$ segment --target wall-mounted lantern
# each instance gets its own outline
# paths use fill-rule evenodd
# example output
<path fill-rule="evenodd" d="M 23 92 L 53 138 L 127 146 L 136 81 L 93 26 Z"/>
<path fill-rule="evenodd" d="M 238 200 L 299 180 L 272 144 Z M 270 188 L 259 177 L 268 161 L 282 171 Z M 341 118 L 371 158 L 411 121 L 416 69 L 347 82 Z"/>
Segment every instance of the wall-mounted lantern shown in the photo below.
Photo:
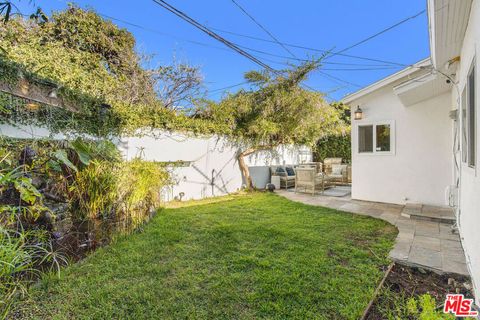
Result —
<path fill-rule="evenodd" d="M 363 118 L 363 111 L 358 105 L 357 108 L 354 113 L 354 119 L 357 120 L 362 120 Z"/>

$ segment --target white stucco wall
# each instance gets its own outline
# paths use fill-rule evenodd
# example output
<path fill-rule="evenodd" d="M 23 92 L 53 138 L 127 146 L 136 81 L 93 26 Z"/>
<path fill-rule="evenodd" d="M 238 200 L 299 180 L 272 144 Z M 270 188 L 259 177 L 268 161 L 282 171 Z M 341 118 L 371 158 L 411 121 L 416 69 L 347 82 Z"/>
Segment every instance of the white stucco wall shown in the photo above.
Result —
<path fill-rule="evenodd" d="M 128 160 L 140 155 L 146 160 L 167 162 L 182 161 L 190 162 L 189 166 L 174 168 L 172 172 L 177 184 L 164 192 L 165 200 L 171 200 L 181 192 L 185 194 L 184 199 L 197 199 L 205 197 L 222 195 L 239 190 L 242 186 L 243 182 L 236 158 L 238 148 L 233 145 L 226 140 L 217 137 L 203 138 L 187 137 L 181 134 L 163 133 L 158 132 L 155 136 L 129 137 L 122 138 L 118 146 Z M 311 154 L 301 155 L 297 147 L 280 147 L 275 154 L 267 153 L 258 153 L 247 158 L 247 164 L 251 167 L 250 171 L 254 182 L 258 188 L 264 188 L 270 177 L 267 165 L 275 164 L 295 164 L 304 161 L 311 161 Z"/>
<path fill-rule="evenodd" d="M 404 204 L 408 202 L 439 205 L 445 205 L 445 188 L 452 184 L 452 123 L 448 116 L 451 108 L 451 98 L 449 93 L 422 102 L 411 106 L 405 107 L 393 91 L 394 83 L 351 102 L 352 114 L 357 105 L 361 106 L 364 112 L 363 120 L 358 121 L 352 120 L 352 197 L 356 199 L 399 204 Z M 358 153 L 357 125 L 378 121 L 390 121 L 394 120 L 394 153 L 387 155 Z"/>
<path fill-rule="evenodd" d="M 183 192 L 183 199 L 198 199 L 207 197 L 224 195 L 239 190 L 243 184 L 243 179 L 236 158 L 238 148 L 224 139 L 216 137 L 195 137 L 161 131 L 157 131 L 152 135 L 147 135 L 140 137 L 123 137 L 119 139 L 113 139 L 125 158 L 129 160 L 139 156 L 147 161 L 170 162 L 185 161 L 186 165 L 181 167 L 173 166 L 169 168 L 175 181 L 174 185 L 162 191 L 165 200 L 168 201 L 173 199 Z M 275 153 L 262 152 L 249 156 L 246 161 L 251 173 L 255 186 L 262 189 L 269 181 L 270 175 L 268 166 L 272 164 L 295 164 L 307 161 L 311 161 L 312 157 L 310 150 L 292 146 L 285 146 L 277 149 Z M 0 125 L 0 135 L 23 139 L 40 138 L 65 139 L 66 135 L 60 134 L 53 135 L 46 129 L 33 126 L 15 125 Z"/>
<path fill-rule="evenodd" d="M 476 65 L 476 114 L 477 134 L 476 144 L 477 156 L 475 169 L 469 167 L 463 163 L 461 164 L 460 203 L 458 216 L 460 233 L 462 241 L 467 257 L 467 262 L 476 290 L 476 303 L 480 306 L 480 234 L 479 230 L 480 206 L 480 144 L 480 66 L 479 62 L 480 56 L 480 1 L 474 0 L 471 9 L 469 23 L 466 32 L 461 53 L 461 58 L 457 72 L 458 86 L 460 93 L 465 86 L 468 71 L 475 57 Z M 457 92 L 455 88 L 452 92 L 455 102 L 457 98 Z"/>

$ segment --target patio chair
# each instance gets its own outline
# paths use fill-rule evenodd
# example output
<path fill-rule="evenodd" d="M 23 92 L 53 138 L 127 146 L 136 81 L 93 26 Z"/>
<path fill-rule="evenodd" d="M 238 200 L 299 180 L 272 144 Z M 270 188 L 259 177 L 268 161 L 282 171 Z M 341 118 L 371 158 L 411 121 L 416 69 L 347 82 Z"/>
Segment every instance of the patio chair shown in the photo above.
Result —
<path fill-rule="evenodd" d="M 307 163 L 303 163 L 298 166 L 298 167 L 303 168 L 315 168 L 317 173 L 319 173 L 323 172 L 323 164 L 320 162 L 309 162 Z"/>
<path fill-rule="evenodd" d="M 316 190 L 320 190 L 323 192 L 325 188 L 325 184 L 328 179 L 323 173 L 317 173 L 315 168 L 314 168 L 296 167 L 295 184 L 295 194 L 299 188 L 304 188 L 304 191 L 311 190 L 313 196 Z"/>
<path fill-rule="evenodd" d="M 287 188 L 295 186 L 295 171 L 293 167 L 294 166 L 273 165 L 275 166 L 270 166 L 271 177 L 272 176 L 279 176 L 280 178 L 280 188 L 284 187 L 286 190 Z"/>
<path fill-rule="evenodd" d="M 330 175 L 332 172 L 332 165 L 341 165 L 342 163 L 342 158 L 325 158 L 324 161 L 324 172 L 328 175 Z"/>
<path fill-rule="evenodd" d="M 347 184 L 348 182 L 348 165 L 346 164 L 333 164 L 331 167 L 330 173 L 326 175 L 329 177 L 329 178 L 331 182 L 338 184 Z"/>

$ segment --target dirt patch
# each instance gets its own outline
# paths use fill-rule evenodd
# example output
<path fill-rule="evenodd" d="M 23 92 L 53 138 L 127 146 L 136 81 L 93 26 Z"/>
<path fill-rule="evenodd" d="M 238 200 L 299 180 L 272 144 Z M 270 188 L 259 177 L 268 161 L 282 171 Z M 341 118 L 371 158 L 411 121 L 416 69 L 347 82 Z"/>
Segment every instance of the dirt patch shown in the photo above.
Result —
<path fill-rule="evenodd" d="M 447 293 L 459 293 L 464 295 L 469 298 L 473 298 L 470 279 L 469 277 L 450 274 L 439 274 L 421 269 L 404 266 L 396 264 L 393 268 L 385 281 L 383 287 L 370 310 L 366 319 L 371 320 L 383 320 L 391 317 L 403 319 L 418 319 L 413 315 L 409 315 L 408 306 L 408 301 L 419 297 L 426 294 L 430 296 L 434 299 L 437 309 L 441 309 Z"/>

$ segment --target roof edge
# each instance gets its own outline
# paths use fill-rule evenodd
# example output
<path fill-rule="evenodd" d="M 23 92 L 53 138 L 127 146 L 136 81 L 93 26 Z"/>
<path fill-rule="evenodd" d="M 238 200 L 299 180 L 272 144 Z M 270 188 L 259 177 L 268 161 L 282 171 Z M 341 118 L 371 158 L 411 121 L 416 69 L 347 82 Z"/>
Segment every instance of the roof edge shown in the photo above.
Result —
<path fill-rule="evenodd" d="M 405 68 L 370 85 L 344 97 L 341 101 L 347 104 L 364 96 L 384 87 L 413 73 L 421 69 L 426 67 L 431 66 L 431 61 L 430 56 L 414 64 L 410 65 Z"/>

